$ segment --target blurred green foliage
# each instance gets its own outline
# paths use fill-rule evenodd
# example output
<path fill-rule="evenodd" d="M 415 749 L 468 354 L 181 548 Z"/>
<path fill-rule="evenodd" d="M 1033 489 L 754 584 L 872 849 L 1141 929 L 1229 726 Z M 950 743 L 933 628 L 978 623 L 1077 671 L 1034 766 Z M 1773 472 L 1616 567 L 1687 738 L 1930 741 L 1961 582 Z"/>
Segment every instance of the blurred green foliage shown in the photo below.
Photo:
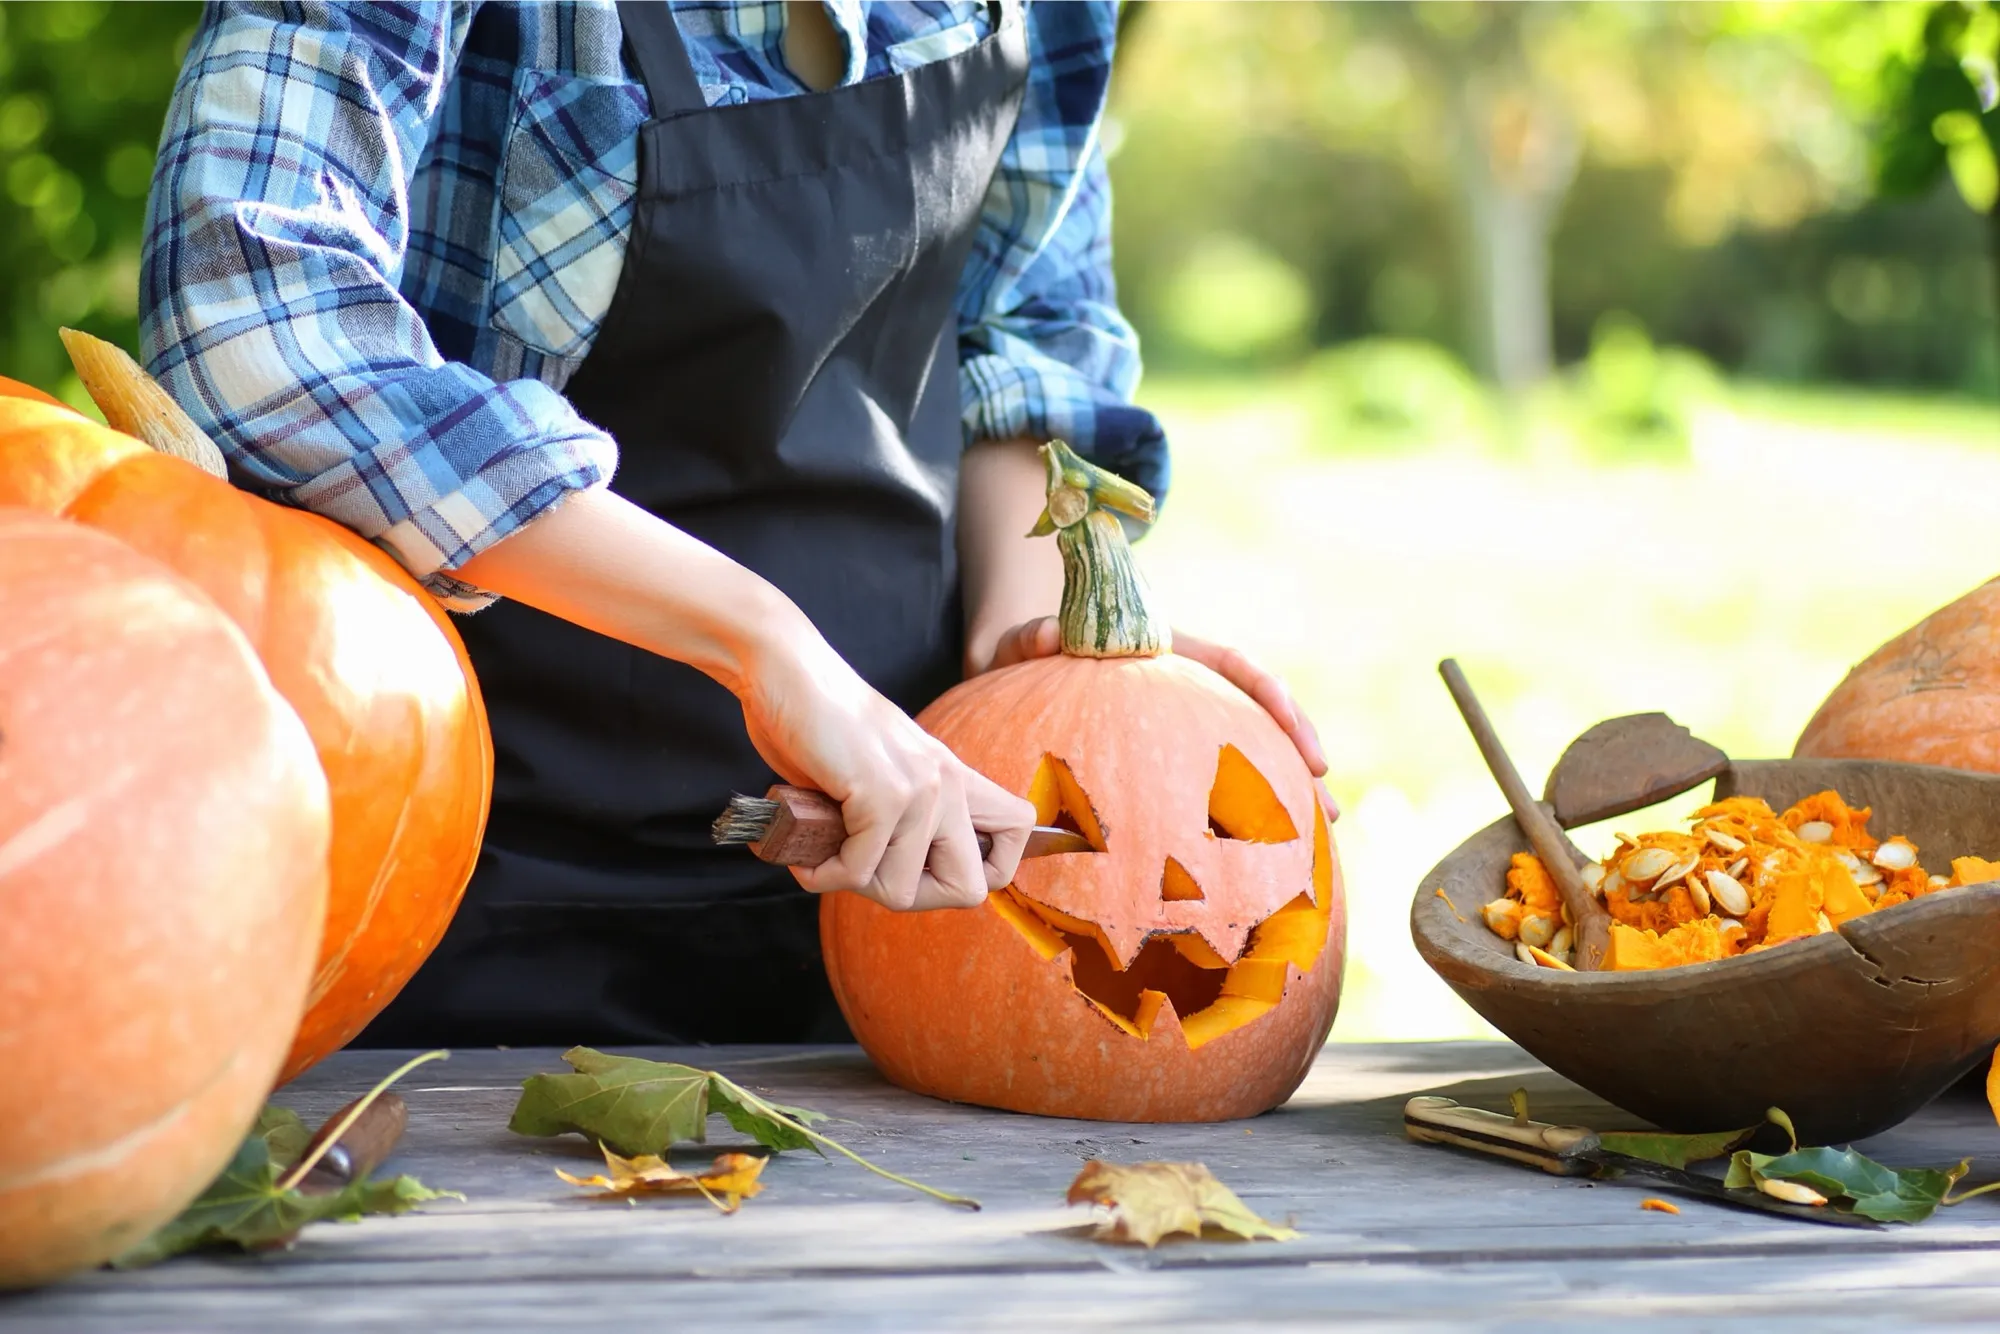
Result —
<path fill-rule="evenodd" d="M 63 325 L 81 328 L 130 348 L 136 347 L 137 275 L 146 196 L 165 110 L 200 7 L 192 3 L 115 4 L 102 2 L 28 3 L 0 2 L 0 374 L 26 381 L 86 404 L 54 332 Z"/>
<path fill-rule="evenodd" d="M 1620 345 L 1692 349 L 1699 361 L 1661 350 L 1650 363 L 1670 381 L 1701 382 L 1701 360 L 1734 375 L 1778 381 L 1889 385 L 1989 397 L 2000 394 L 2000 278 L 1987 223 L 1963 201 L 1967 100 L 1977 85 L 1962 58 L 2000 23 L 1992 3 L 1434 3 L 1148 6 L 1130 22 L 1114 94 L 1112 156 L 1121 298 L 1160 370 L 1207 371 L 1288 364 L 1301 342 L 1326 348 L 1369 337 L 1431 341 L 1491 375 L 1495 320 L 1546 324 L 1549 363 L 1580 367 L 1571 380 L 1597 395 Z M 1541 311 L 1518 298 L 1494 315 L 1491 253 L 1523 254 L 1520 232 L 1539 226 L 1549 263 Z M 1230 290 L 1286 293 L 1276 307 L 1298 332 L 1274 333 L 1270 302 L 1190 298 Z M 1496 201 L 1513 196 L 1514 248 L 1499 247 Z M 1889 171 L 1904 139 L 1919 146 L 1926 171 Z M 1191 278 L 1222 258 L 1254 282 Z M 1909 97 L 1914 70 L 1927 97 L 1946 87 L 1948 106 Z"/>

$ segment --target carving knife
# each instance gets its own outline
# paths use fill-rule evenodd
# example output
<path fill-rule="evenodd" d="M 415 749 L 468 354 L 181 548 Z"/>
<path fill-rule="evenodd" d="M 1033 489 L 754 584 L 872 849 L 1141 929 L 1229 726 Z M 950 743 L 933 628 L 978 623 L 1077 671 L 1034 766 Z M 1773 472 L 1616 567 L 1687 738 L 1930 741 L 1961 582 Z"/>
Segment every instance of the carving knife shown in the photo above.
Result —
<path fill-rule="evenodd" d="M 710 834 L 716 844 L 746 844 L 757 857 L 773 865 L 816 867 L 833 857 L 847 837 L 839 803 L 817 791 L 780 784 L 771 787 L 763 799 L 736 795 L 714 823 Z M 1096 850 L 1086 837 L 1075 830 L 1051 826 L 1034 826 L 1022 857 L 1028 858 Z M 982 858 L 991 851 L 991 836 L 979 832 L 978 843 Z"/>
<path fill-rule="evenodd" d="M 1405 1131 L 1412 1140 L 1463 1148 L 1524 1164 L 1558 1176 L 1593 1176 L 1606 1168 L 1650 1179 L 1680 1191 L 1736 1207 L 1828 1225 L 1880 1229 L 1877 1222 L 1827 1205 L 1820 1206 L 1786 1203 L 1755 1190 L 1730 1189 L 1717 1179 L 1604 1149 L 1596 1132 L 1585 1128 L 1551 1125 L 1460 1105 L 1449 1098 L 1419 1095 L 1406 1102 L 1404 1113 Z"/>

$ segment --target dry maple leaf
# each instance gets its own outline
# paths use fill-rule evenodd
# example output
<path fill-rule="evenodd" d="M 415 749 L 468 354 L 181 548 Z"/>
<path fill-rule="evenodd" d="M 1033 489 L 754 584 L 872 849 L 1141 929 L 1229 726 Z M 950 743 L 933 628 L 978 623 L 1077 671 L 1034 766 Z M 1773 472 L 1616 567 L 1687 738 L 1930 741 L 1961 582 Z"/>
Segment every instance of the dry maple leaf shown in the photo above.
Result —
<path fill-rule="evenodd" d="M 556 1175 L 573 1185 L 602 1188 L 606 1194 L 627 1197 L 646 1194 L 699 1193 L 727 1214 L 736 1211 L 742 1199 L 756 1195 L 763 1189 L 759 1177 L 767 1159 L 759 1155 L 731 1152 L 717 1155 L 708 1169 L 699 1173 L 685 1173 L 673 1167 L 662 1158 L 651 1154 L 625 1158 L 607 1148 L 602 1150 L 610 1174 L 580 1178 L 556 1168 Z"/>
<path fill-rule="evenodd" d="M 1109 1207 L 1112 1213 L 1098 1224 L 1092 1236 L 1100 1240 L 1138 1243 L 1150 1248 L 1166 1235 L 1223 1235 L 1246 1239 L 1290 1240 L 1300 1235 L 1292 1229 L 1273 1224 L 1254 1213 L 1202 1164 L 1157 1162 L 1122 1165 L 1094 1159 L 1086 1164 L 1070 1187 L 1066 1198 L 1071 1205 L 1087 1203 Z"/>

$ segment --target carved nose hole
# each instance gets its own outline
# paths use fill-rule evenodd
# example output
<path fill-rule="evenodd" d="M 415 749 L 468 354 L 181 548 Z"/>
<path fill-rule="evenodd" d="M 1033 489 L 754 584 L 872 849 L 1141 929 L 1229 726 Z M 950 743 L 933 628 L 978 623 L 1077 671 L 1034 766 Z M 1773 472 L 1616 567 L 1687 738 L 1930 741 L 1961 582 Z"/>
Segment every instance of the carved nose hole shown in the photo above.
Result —
<path fill-rule="evenodd" d="M 1208 822 L 1211 835 L 1221 838 L 1264 843 L 1282 843 L 1295 840 L 1299 835 L 1293 821 L 1266 778 L 1244 754 L 1233 745 L 1223 745 L 1220 749 L 1217 772 L 1209 798 Z"/>
<path fill-rule="evenodd" d="M 1161 888 L 1161 899 L 1165 902 L 1201 901 L 1205 899 L 1204 892 L 1188 871 L 1175 858 L 1169 857 L 1165 860 Z"/>

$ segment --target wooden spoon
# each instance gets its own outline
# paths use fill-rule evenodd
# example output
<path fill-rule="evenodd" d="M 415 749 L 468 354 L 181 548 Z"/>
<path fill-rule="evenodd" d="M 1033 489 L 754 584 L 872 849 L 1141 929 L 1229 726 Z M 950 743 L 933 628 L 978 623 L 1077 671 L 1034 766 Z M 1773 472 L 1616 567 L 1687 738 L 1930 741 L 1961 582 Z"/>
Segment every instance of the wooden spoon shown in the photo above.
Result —
<path fill-rule="evenodd" d="M 1438 668 L 1492 775 L 1505 794 L 1516 821 L 1556 885 L 1566 908 L 1574 938 L 1573 966 L 1581 971 L 1600 971 L 1609 945 L 1609 913 L 1584 885 L 1577 865 L 1581 855 L 1545 808 L 1532 797 L 1455 660 L 1445 658 Z"/>

